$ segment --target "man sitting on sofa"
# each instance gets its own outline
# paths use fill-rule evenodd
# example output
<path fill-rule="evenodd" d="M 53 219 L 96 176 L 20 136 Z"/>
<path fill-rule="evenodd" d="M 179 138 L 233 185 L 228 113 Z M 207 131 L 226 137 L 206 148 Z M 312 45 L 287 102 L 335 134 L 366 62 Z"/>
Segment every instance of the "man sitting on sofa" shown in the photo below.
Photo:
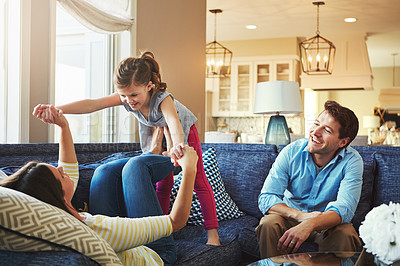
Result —
<path fill-rule="evenodd" d="M 362 184 L 363 163 L 360 155 L 352 148 L 348 146 L 357 134 L 359 126 L 358 120 L 353 111 L 340 105 L 333 101 L 328 101 L 324 105 L 325 109 L 315 121 L 310 130 L 310 135 L 308 139 L 299 140 L 287 146 L 280 152 L 265 181 L 258 200 L 259 208 L 264 215 L 256 229 L 260 250 L 261 257 L 266 258 L 297 251 L 303 242 L 307 241 L 317 243 L 320 251 L 355 251 L 361 248 L 361 242 L 354 228 L 350 223 L 359 201 Z"/>

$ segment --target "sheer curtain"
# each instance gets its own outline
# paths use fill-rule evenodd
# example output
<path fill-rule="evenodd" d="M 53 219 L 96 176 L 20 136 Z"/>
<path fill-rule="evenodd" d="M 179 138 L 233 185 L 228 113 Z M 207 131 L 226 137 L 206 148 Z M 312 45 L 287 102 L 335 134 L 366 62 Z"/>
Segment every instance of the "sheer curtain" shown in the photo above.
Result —
<path fill-rule="evenodd" d="M 130 0 L 112 0 L 114 1 L 106 0 L 57 0 L 58 3 L 77 20 L 86 27 L 93 31 L 100 33 L 114 33 L 129 30 L 134 23 L 134 19 L 129 16 L 129 6 Z"/>
<path fill-rule="evenodd" d="M 96 98 L 113 93 L 112 74 L 114 69 L 122 57 L 131 55 L 122 46 L 129 45 L 129 31 L 134 21 L 130 16 L 130 0 L 57 0 L 58 5 L 57 14 L 56 61 L 55 104 L 58 105 L 87 98 Z M 90 114 L 76 116 L 72 115 L 68 116 L 75 142 L 114 142 L 131 141 L 132 131 L 131 127 L 120 130 L 119 122 L 122 116 L 123 121 L 131 124 L 131 117 L 125 118 L 125 110 L 115 107 Z M 58 139 L 59 132 L 55 130 L 55 139 Z M 127 140 L 125 134 L 129 136 Z"/>

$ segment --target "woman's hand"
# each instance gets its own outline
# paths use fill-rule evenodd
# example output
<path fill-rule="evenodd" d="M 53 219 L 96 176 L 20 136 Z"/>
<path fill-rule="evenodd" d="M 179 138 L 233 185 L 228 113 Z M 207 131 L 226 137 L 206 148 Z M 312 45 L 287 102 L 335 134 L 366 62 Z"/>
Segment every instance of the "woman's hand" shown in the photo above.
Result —
<path fill-rule="evenodd" d="M 177 161 L 180 166 L 181 166 L 183 171 L 191 171 L 193 170 L 196 174 L 197 170 L 197 162 L 199 158 L 198 157 L 197 152 L 193 149 L 195 148 L 186 145 L 186 146 L 182 144 L 181 147 L 182 156 Z"/>
<path fill-rule="evenodd" d="M 61 127 L 62 127 L 68 124 L 68 122 L 64 116 L 61 110 L 58 109 L 51 105 L 38 104 L 34 109 L 34 110 L 32 114 L 36 117 L 41 120 L 45 123 L 51 124 L 55 124 Z"/>

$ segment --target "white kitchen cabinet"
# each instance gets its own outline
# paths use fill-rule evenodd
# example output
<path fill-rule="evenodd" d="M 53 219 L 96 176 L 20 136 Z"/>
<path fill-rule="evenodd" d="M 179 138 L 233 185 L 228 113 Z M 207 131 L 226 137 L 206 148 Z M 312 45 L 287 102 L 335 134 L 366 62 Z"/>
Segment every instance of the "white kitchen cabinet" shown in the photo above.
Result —
<path fill-rule="evenodd" d="M 294 81 L 298 80 L 298 56 L 282 56 L 278 57 L 259 57 L 233 58 L 230 77 L 224 77 L 209 79 L 206 84 L 208 90 L 213 92 L 212 109 L 212 116 L 217 117 L 230 117 L 253 116 L 253 106 L 256 84 L 260 82 L 277 80 Z"/>

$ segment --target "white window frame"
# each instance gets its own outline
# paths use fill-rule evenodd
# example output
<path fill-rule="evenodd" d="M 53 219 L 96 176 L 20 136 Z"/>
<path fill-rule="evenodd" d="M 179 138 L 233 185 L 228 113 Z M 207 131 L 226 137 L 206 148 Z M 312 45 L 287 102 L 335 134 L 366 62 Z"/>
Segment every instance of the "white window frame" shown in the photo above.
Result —
<path fill-rule="evenodd" d="M 30 83 L 30 37 L 31 1 L 15 0 L 1 0 L 1 6 L 2 20 L 1 25 L 2 31 L 1 41 L 2 65 L 6 67 L 0 70 L 0 76 L 3 81 L 0 85 L 1 100 L 0 125 L 0 143 L 24 143 L 29 142 L 29 125 L 30 111 L 29 105 Z"/>

